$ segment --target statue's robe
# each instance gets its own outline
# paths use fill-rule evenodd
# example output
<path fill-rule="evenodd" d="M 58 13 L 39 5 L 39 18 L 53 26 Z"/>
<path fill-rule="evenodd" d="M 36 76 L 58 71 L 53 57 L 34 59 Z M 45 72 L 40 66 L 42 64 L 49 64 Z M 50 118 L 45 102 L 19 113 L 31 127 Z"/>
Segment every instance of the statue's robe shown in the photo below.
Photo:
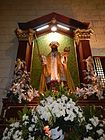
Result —
<path fill-rule="evenodd" d="M 75 91 L 75 87 L 70 73 L 67 67 L 67 63 L 64 63 L 64 65 L 61 61 L 61 57 L 62 57 L 60 53 L 61 52 L 56 52 L 55 57 L 54 59 L 53 54 L 53 52 L 51 52 L 51 54 L 50 52 L 46 58 L 47 62 L 46 64 L 41 67 L 43 67 L 42 70 L 40 81 L 39 91 L 42 92 L 48 89 L 47 86 L 48 83 L 52 81 L 58 81 L 58 83 L 61 82 L 66 82 L 69 89 L 73 92 Z"/>

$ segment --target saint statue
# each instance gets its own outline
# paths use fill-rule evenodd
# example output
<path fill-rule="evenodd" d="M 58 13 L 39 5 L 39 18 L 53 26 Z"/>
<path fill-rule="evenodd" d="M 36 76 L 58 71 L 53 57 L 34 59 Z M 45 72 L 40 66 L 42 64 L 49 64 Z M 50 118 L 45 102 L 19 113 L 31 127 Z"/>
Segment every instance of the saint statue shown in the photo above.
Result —
<path fill-rule="evenodd" d="M 88 72 L 93 72 L 94 70 L 94 62 L 92 56 L 89 56 L 86 60 L 85 58 L 87 69 Z"/>
<path fill-rule="evenodd" d="M 53 42 L 52 42 L 48 45 L 51 47 L 51 51 L 47 56 L 47 57 L 43 55 L 41 56 L 42 60 L 42 72 L 41 76 L 40 83 L 39 91 L 41 92 L 48 89 L 51 84 L 54 83 L 60 83 L 62 82 L 68 86 L 68 87 L 72 92 L 75 91 L 75 87 L 69 71 L 67 65 L 68 56 L 70 51 L 71 50 L 67 47 L 65 48 L 63 53 L 58 52 L 59 43 L 55 41 Z"/>

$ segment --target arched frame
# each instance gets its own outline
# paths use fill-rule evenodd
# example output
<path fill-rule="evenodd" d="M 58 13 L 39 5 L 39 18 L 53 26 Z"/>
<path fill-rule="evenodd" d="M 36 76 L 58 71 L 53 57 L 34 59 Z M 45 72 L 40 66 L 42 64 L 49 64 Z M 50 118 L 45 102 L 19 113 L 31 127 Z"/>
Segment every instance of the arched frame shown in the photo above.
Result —
<path fill-rule="evenodd" d="M 34 41 L 33 50 L 32 58 L 31 73 L 31 78 L 33 87 L 38 88 L 39 86 L 40 77 L 42 69 L 41 61 L 40 59 L 40 55 L 38 53 L 38 48 L 39 50 L 41 55 L 44 54 L 42 55 L 46 56 L 50 53 L 51 49 L 49 45 L 51 43 L 51 39 L 50 38 L 53 33 L 48 33 L 48 34 L 41 36 L 37 39 L 37 43 L 35 39 Z M 56 34 L 56 38 L 60 45 L 58 48 L 58 51 L 62 54 L 65 47 L 69 47 L 70 49 L 70 53 L 68 57 L 68 68 L 71 74 L 71 75 L 76 87 L 80 85 L 78 70 L 77 61 L 76 51 L 74 45 L 74 40 L 71 38 L 65 35 L 60 34 L 58 33 L 54 33 L 55 36 Z"/>
<path fill-rule="evenodd" d="M 89 56 L 91 56 L 90 42 L 90 37 L 92 32 L 91 29 L 88 29 L 89 23 L 85 23 L 69 18 L 56 13 L 51 13 L 51 14 L 44 16 L 28 22 L 26 23 L 18 23 L 19 27 L 20 28 L 16 29 L 16 34 L 18 38 L 19 42 L 17 57 L 18 58 L 25 60 L 27 65 L 27 70 L 30 71 L 32 67 L 33 46 L 33 42 L 35 45 L 35 39 L 36 41 L 38 37 L 38 41 L 39 43 L 42 41 L 39 41 L 42 36 L 44 36 L 50 33 L 51 31 L 50 25 L 51 26 L 53 23 L 54 25 L 59 23 L 63 25 L 67 25 L 67 28 L 68 26 L 70 30 L 65 31 L 65 30 L 58 28 L 58 33 L 68 37 L 68 38 L 72 40 L 76 47 L 75 47 L 77 62 L 79 74 L 80 83 L 85 82 L 84 79 L 83 70 L 87 69 L 86 68 L 86 64 L 82 61 L 85 59 Z M 36 31 L 38 27 L 40 27 L 43 25 L 47 25 L 45 24 L 49 25 L 49 28 L 39 32 Z M 63 46 L 65 46 L 64 43 Z M 62 42 L 61 45 L 62 47 Z M 69 46 L 68 43 L 67 45 Z M 72 46 L 74 46 L 73 44 Z M 48 44 L 47 45 L 48 47 Z"/>

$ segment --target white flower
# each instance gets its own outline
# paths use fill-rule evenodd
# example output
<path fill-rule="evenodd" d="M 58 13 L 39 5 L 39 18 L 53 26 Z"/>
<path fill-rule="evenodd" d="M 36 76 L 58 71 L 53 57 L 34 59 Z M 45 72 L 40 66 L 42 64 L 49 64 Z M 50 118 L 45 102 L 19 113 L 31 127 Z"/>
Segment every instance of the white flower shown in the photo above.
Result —
<path fill-rule="evenodd" d="M 39 106 L 37 107 L 37 111 L 40 115 L 40 118 L 46 120 L 44 121 L 48 121 L 51 116 L 51 114 L 49 110 L 48 106 L 43 107 Z"/>
<path fill-rule="evenodd" d="M 78 113 L 78 117 L 82 119 L 83 117 L 83 112 L 79 111 Z"/>
<path fill-rule="evenodd" d="M 27 140 L 35 140 L 34 136 L 29 135 L 29 139 Z"/>
<path fill-rule="evenodd" d="M 33 117 L 31 121 L 34 122 L 35 122 L 35 119 Z"/>
<path fill-rule="evenodd" d="M 99 126 L 102 127 L 104 126 L 101 122 Z"/>
<path fill-rule="evenodd" d="M 32 117 L 31 121 L 34 123 L 37 123 L 38 119 L 38 118 L 32 111 Z M 35 113 L 35 110 L 34 111 Z"/>
<path fill-rule="evenodd" d="M 103 136 L 105 140 L 105 132 L 103 135 Z"/>
<path fill-rule="evenodd" d="M 100 129 L 96 131 L 99 135 L 102 135 L 104 131 L 102 130 L 104 129 Z"/>
<path fill-rule="evenodd" d="M 81 110 L 78 106 L 76 106 L 75 102 L 73 102 L 71 98 L 70 100 L 64 95 L 62 95 L 61 98 L 56 99 L 58 100 L 55 100 L 51 97 L 50 96 L 44 100 L 41 101 L 41 105 L 38 105 L 36 109 L 37 111 L 40 115 L 41 119 L 45 119 L 43 120 L 47 121 L 52 117 L 54 116 L 58 118 L 62 116 L 63 116 L 65 121 L 70 120 L 70 121 L 74 121 L 74 119 L 77 115 L 78 114 L 79 121 L 82 120 L 80 121 L 84 120 L 81 118 L 83 118 L 83 114 Z"/>
<path fill-rule="evenodd" d="M 94 117 L 89 119 L 94 126 L 96 127 L 99 123 L 98 117 L 92 116 Z"/>
<path fill-rule="evenodd" d="M 73 115 L 69 115 L 63 119 L 66 121 L 70 120 L 72 123 L 74 120 L 74 116 Z"/>
<path fill-rule="evenodd" d="M 26 126 L 26 125 L 30 123 L 27 121 L 26 120 L 23 124 Z"/>
<path fill-rule="evenodd" d="M 31 127 L 34 128 L 35 128 L 35 124 L 31 124 Z"/>
<path fill-rule="evenodd" d="M 23 133 L 20 133 L 20 130 L 19 130 L 15 131 L 15 133 L 13 135 L 13 139 L 18 140 L 21 138 L 21 134 Z"/>
<path fill-rule="evenodd" d="M 15 122 L 17 123 L 14 123 L 14 127 L 18 128 L 19 126 L 19 122 Z"/>
<path fill-rule="evenodd" d="M 46 98 L 46 101 L 50 104 L 54 101 L 52 97 L 50 96 Z"/>
<path fill-rule="evenodd" d="M 3 131 L 3 136 L 6 136 L 4 135 L 8 133 L 8 128 L 5 128 L 4 133 Z"/>
<path fill-rule="evenodd" d="M 84 138 L 83 140 L 95 140 L 91 137 L 86 137 L 88 138 Z"/>
<path fill-rule="evenodd" d="M 34 128 L 30 127 L 27 129 L 31 132 L 34 130 L 32 129 Z"/>
<path fill-rule="evenodd" d="M 64 94 L 63 96 L 62 94 L 61 99 L 65 104 L 65 101 L 69 100 L 68 99 Z"/>
<path fill-rule="evenodd" d="M 12 132 L 9 131 L 8 134 L 9 138 L 10 136 L 11 138 Z"/>
<path fill-rule="evenodd" d="M 93 129 L 91 124 L 87 124 L 86 127 L 87 132 L 89 131 L 87 130 L 92 130 Z"/>
<path fill-rule="evenodd" d="M 29 120 L 29 115 L 28 117 L 25 113 L 23 116 L 23 121 L 25 121 Z"/>
<path fill-rule="evenodd" d="M 100 137 L 100 139 L 98 140 L 105 140 L 105 137 Z"/>
<path fill-rule="evenodd" d="M 44 106 L 46 102 L 44 101 L 46 100 L 42 100 L 41 99 L 40 104 Z"/>
<path fill-rule="evenodd" d="M 59 120 L 59 118 L 63 120 L 61 121 L 65 121 L 61 123 L 65 123 L 66 120 L 67 121 L 72 122 L 75 126 L 75 121 L 74 121 L 76 118 L 76 122 L 80 124 L 78 125 L 81 126 L 81 122 L 84 120 L 85 122 L 85 118 L 83 116 L 83 112 L 79 106 L 76 106 L 76 103 L 72 101 L 73 100 L 69 98 L 64 95 L 62 95 L 61 98 L 59 98 L 57 99 L 50 96 L 46 98 L 47 99 L 41 101 L 39 105 L 33 109 L 30 115 L 24 114 L 22 118 L 22 121 L 11 124 L 9 130 L 7 127 L 5 130 L 3 134 L 3 139 L 1 140 L 10 140 L 12 136 L 12 139 L 15 140 L 23 140 L 24 138 L 22 139 L 23 134 L 22 125 L 24 128 L 24 124 L 27 129 L 29 133 L 27 133 L 28 137 L 27 140 L 35 140 L 35 134 L 33 137 L 32 133 L 39 129 L 37 124 L 39 120 L 37 119 L 40 119 L 40 121 L 47 121 L 50 128 L 50 124 L 53 123 L 53 121 L 51 123 L 51 119 L 54 120 L 54 124 L 55 123 Z M 90 123 L 85 126 L 87 133 L 90 129 L 91 130 L 98 125 L 100 127 L 96 132 L 96 128 L 94 133 L 100 136 L 101 137 L 97 140 L 105 140 L 105 137 L 104 130 L 102 129 L 104 125 L 101 122 L 99 125 L 99 121 L 97 117 L 93 116 L 93 118 L 90 118 Z M 54 140 L 64 140 L 63 130 L 59 126 L 53 129 L 50 129 L 51 139 Z M 82 139 L 84 140 L 95 140 L 90 136 L 94 136 L 89 134 L 88 136 Z M 83 90 L 87 91 L 85 92 L 91 94 L 92 90 L 90 87 L 89 91 L 86 89 Z M 46 123 L 41 122 L 44 124 Z M 31 118 L 30 116 L 31 114 Z M 41 129 L 43 129 L 42 127 Z M 92 130 L 91 132 L 93 132 Z"/>

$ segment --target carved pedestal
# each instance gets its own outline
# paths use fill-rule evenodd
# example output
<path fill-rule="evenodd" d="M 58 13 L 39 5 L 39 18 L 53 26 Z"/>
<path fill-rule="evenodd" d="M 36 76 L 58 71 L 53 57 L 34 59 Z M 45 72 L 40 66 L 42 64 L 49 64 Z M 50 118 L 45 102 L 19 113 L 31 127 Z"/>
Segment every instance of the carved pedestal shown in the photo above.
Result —
<path fill-rule="evenodd" d="M 39 103 L 39 99 L 37 96 L 35 99 L 30 102 L 26 104 L 22 103 L 19 103 L 11 102 L 6 98 L 3 99 L 3 106 L 1 114 L 2 118 L 4 118 L 8 120 L 11 118 L 15 118 L 19 119 L 18 112 L 19 110 L 23 111 L 21 110 L 23 109 L 25 105 L 29 108 L 33 108 L 33 107 L 38 105 Z"/>

